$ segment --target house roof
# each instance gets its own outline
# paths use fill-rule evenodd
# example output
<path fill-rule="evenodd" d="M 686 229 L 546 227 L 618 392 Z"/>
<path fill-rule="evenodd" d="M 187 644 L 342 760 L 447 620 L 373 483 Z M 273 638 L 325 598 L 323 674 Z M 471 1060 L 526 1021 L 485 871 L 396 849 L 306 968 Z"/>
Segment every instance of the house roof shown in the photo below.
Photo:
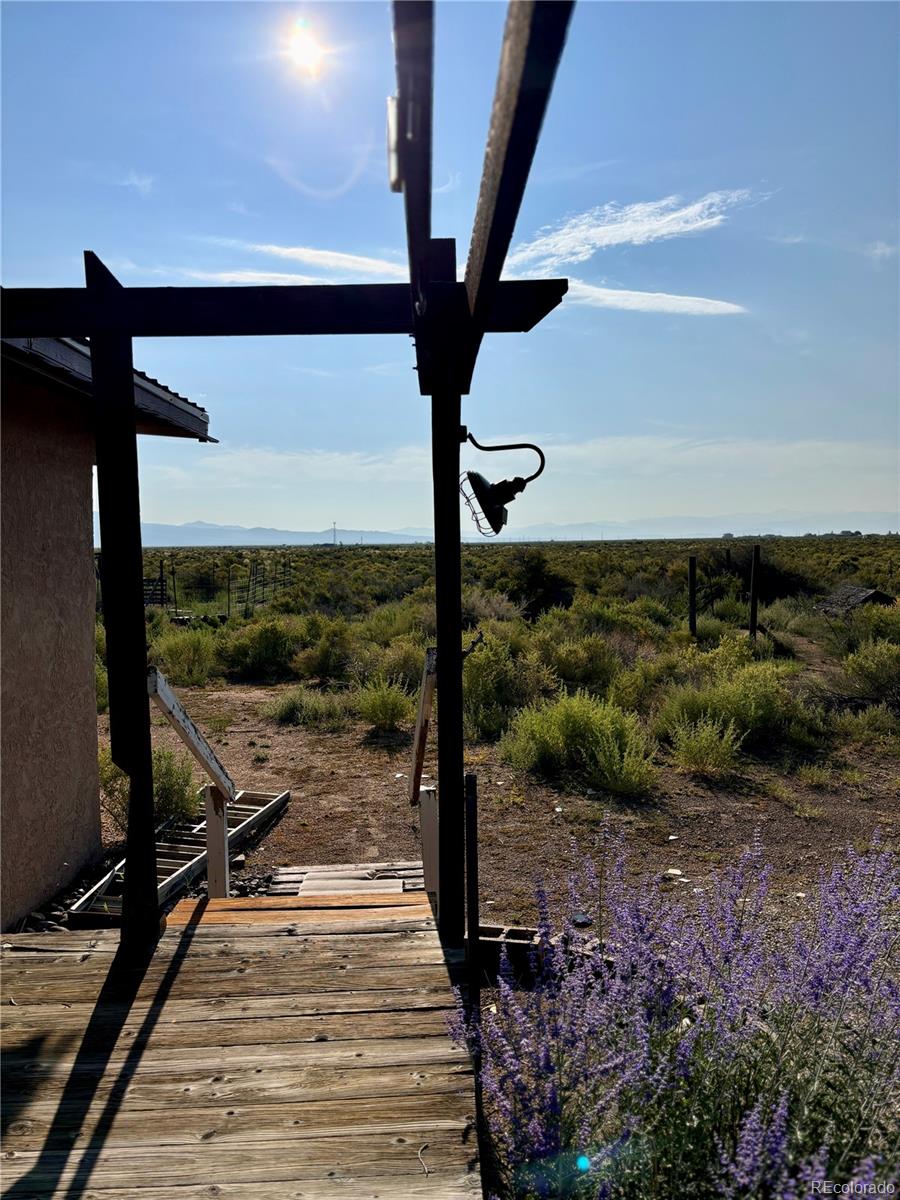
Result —
<path fill-rule="evenodd" d="M 3 359 L 48 377 L 65 386 L 90 396 L 92 378 L 89 341 L 81 338 L 38 337 L 34 338 L 2 338 Z M 194 438 L 205 442 L 216 441 L 208 433 L 209 416 L 205 409 L 141 371 L 134 370 L 134 391 L 139 433 Z"/>
<path fill-rule="evenodd" d="M 893 597 L 877 589 L 851 584 L 843 584 L 816 605 L 816 610 L 825 615 L 838 617 L 843 616 L 859 606 L 871 603 L 887 605 L 894 602 Z"/>

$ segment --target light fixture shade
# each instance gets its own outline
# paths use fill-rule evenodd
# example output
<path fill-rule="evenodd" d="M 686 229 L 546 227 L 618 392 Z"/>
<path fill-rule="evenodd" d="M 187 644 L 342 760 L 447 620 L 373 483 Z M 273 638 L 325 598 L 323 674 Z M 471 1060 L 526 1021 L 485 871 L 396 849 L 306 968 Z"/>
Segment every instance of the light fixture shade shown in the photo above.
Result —
<path fill-rule="evenodd" d="M 469 471 L 466 476 L 478 505 L 491 528 L 495 534 L 499 534 L 507 521 L 508 514 L 506 508 L 496 495 L 496 485 L 491 485 L 479 472 Z"/>

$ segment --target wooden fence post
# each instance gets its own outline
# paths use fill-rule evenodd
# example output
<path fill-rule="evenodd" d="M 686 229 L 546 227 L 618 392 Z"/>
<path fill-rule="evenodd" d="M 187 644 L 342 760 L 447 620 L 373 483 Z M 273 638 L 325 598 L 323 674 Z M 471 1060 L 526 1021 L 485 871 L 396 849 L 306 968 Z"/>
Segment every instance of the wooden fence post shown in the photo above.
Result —
<path fill-rule="evenodd" d="M 433 898 L 436 915 L 439 912 L 440 888 L 438 846 L 438 816 L 437 793 L 435 787 L 420 788 L 419 797 L 419 812 L 424 882 L 425 891 Z"/>
<path fill-rule="evenodd" d="M 228 898 L 230 882 L 229 875 L 227 811 L 227 798 L 214 784 L 208 784 L 204 787 L 207 847 L 208 898 Z"/>
<path fill-rule="evenodd" d="M 758 600 L 760 577 L 760 544 L 753 545 L 751 569 L 750 591 L 749 636 L 754 642 L 757 636 L 758 618 Z"/>
<path fill-rule="evenodd" d="M 695 638 L 697 634 L 697 557 L 693 554 L 689 559 L 689 626 L 690 634 Z"/>

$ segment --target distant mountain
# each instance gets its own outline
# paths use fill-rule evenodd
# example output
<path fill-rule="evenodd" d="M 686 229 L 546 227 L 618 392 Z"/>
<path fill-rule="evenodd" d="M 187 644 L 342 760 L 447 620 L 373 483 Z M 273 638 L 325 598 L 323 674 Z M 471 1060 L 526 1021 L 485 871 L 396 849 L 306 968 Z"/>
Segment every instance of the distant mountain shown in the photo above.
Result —
<path fill-rule="evenodd" d="M 262 527 L 245 527 L 233 525 L 221 525 L 200 521 L 196 521 L 178 525 L 144 522 L 141 526 L 143 546 L 190 547 L 199 546 L 262 546 L 331 544 L 335 535 L 331 528 L 320 531 L 296 531 Z M 338 529 L 336 533 L 337 542 L 347 544 L 407 544 L 431 540 L 430 536 L 418 537 L 400 533 L 365 530 Z M 100 545 L 98 514 L 94 512 L 94 544 Z"/>
<path fill-rule="evenodd" d="M 720 537 L 726 533 L 742 536 L 821 534 L 849 530 L 865 533 L 883 533 L 900 529 L 900 514 L 887 512 L 817 514 L 781 511 L 765 514 L 735 514 L 711 517 L 680 516 L 647 518 L 624 522 L 547 523 L 516 527 L 514 509 L 511 513 L 512 523 L 502 537 L 504 542 L 634 540 Z M 320 531 L 299 531 L 262 527 L 245 527 L 196 521 L 178 525 L 142 522 L 142 537 L 144 546 L 188 547 L 197 546 L 263 546 L 331 544 L 335 535 L 331 528 Z M 393 531 L 336 529 L 336 541 L 341 544 L 394 545 L 432 542 L 434 533 L 427 527 L 408 527 Z M 462 532 L 465 543 L 483 541 L 462 515 Z M 98 514 L 94 514 L 94 545 L 99 545 Z"/>

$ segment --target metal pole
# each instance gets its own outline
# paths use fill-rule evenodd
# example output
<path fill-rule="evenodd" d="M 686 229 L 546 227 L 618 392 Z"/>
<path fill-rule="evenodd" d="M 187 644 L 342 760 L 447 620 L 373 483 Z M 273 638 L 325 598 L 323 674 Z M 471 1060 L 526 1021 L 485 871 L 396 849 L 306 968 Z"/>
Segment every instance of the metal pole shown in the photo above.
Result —
<path fill-rule="evenodd" d="M 439 858 L 440 902 L 438 920 L 441 937 L 447 946 L 460 947 L 464 944 L 464 856 L 462 634 L 459 491 L 461 398 L 458 392 L 438 391 L 432 397 L 432 449 L 434 502 L 437 651 L 437 687 L 439 702 L 438 741 Z"/>
<path fill-rule="evenodd" d="M 697 557 L 693 555 L 689 557 L 689 629 L 692 636 L 696 638 L 697 632 Z"/>
<path fill-rule="evenodd" d="M 95 405 L 96 448 L 109 697 L 111 750 L 113 761 L 129 775 L 129 803 L 121 937 L 122 947 L 137 953 L 158 940 L 160 929 L 157 889 L 157 874 L 149 706 L 146 677 L 147 663 L 146 630 L 143 597 L 143 564 L 131 337 L 113 334 L 92 335 L 90 339 L 92 382 Z M 85 254 L 87 288 L 107 297 L 121 286 L 93 254 Z"/>
<path fill-rule="evenodd" d="M 758 598 L 761 566 L 760 557 L 760 544 L 753 545 L 751 569 L 750 593 L 749 636 L 754 642 L 757 636 L 758 618 Z"/>

